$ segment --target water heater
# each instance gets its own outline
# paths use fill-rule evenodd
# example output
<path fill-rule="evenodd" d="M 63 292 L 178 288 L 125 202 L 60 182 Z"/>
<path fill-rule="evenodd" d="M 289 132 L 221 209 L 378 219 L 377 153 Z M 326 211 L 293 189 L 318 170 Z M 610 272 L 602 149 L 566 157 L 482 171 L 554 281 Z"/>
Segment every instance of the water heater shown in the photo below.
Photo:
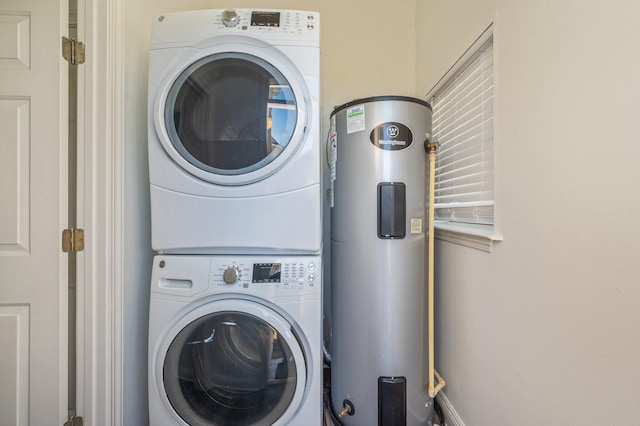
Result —
<path fill-rule="evenodd" d="M 335 108 L 331 115 L 330 156 L 332 181 L 331 202 L 332 279 L 331 298 L 333 330 L 331 344 L 331 404 L 334 412 L 344 426 L 388 426 L 423 425 L 430 422 L 434 406 L 427 392 L 428 349 L 427 344 L 426 245 L 427 153 L 424 146 L 425 134 L 431 133 L 432 117 L 430 105 L 422 100 L 397 96 L 382 96 L 356 100 Z"/>

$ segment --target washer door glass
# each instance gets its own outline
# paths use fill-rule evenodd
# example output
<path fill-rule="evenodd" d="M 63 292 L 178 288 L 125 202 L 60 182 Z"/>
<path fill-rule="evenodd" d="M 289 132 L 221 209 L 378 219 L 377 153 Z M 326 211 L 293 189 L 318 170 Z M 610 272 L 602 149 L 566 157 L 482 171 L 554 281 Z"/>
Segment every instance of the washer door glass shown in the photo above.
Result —
<path fill-rule="evenodd" d="M 285 412 L 292 402 L 298 381 L 296 363 L 290 347 L 273 327 L 262 319 L 248 313 L 230 311 L 207 314 L 190 323 L 177 334 L 168 348 L 163 367 L 163 378 L 166 395 L 177 414 L 189 425 L 209 424 L 218 425 L 271 425 Z"/>
<path fill-rule="evenodd" d="M 238 175 L 250 173 L 270 163 L 284 151 L 292 140 L 298 118 L 298 109 L 295 95 L 289 82 L 280 71 L 264 60 L 246 53 L 220 53 L 205 57 L 195 62 L 180 74 L 168 91 L 164 113 L 164 121 L 169 139 L 180 155 L 199 170 L 218 175 Z"/>

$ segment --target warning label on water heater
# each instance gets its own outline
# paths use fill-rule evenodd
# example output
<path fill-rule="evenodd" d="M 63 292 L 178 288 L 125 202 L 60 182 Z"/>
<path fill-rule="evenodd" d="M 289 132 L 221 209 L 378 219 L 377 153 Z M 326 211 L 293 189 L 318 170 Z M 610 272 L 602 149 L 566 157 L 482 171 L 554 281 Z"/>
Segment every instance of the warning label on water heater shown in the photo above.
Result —
<path fill-rule="evenodd" d="M 360 105 L 349 108 L 348 107 L 346 111 L 347 125 L 347 134 L 359 131 L 363 131 L 365 128 L 365 109 L 364 105 Z"/>

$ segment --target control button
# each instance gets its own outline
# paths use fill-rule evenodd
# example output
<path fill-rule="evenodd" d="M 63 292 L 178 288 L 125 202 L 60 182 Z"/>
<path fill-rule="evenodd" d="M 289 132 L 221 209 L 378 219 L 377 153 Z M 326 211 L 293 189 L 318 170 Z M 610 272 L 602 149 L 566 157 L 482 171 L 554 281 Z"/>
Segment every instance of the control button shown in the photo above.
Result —
<path fill-rule="evenodd" d="M 307 28 L 308 30 L 312 30 L 314 29 L 314 25 L 310 23 L 308 25 L 307 23 Z"/>
<path fill-rule="evenodd" d="M 222 21 L 226 28 L 227 27 L 236 27 L 239 23 L 240 18 L 239 20 L 238 12 L 235 10 L 231 9 L 227 9 L 222 12 Z"/>
<path fill-rule="evenodd" d="M 298 281 L 299 284 L 303 284 L 304 282 L 304 278 L 299 278 Z"/>
<path fill-rule="evenodd" d="M 310 14 L 308 14 L 307 17 L 308 20 L 314 20 L 314 15 Z"/>
<path fill-rule="evenodd" d="M 223 278 L 224 282 L 228 284 L 232 284 L 238 281 L 239 277 L 239 272 L 236 268 L 232 267 L 228 267 L 223 273 Z"/>
<path fill-rule="evenodd" d="M 315 281 L 315 274 L 308 274 L 307 276 L 307 280 L 311 282 Z"/>
<path fill-rule="evenodd" d="M 308 266 L 308 269 L 311 271 L 315 270 L 316 266 L 315 263 L 311 262 L 310 262 Z"/>

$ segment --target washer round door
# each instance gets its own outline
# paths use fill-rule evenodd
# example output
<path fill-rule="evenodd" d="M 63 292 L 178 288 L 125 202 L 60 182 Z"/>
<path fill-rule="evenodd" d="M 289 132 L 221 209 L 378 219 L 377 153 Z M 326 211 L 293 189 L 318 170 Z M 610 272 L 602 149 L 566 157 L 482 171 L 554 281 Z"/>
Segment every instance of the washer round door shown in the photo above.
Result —
<path fill-rule="evenodd" d="M 169 404 L 176 419 L 190 425 L 286 425 L 300 405 L 305 390 L 307 370 L 301 343 L 288 322 L 279 313 L 268 307 L 255 302 L 237 299 L 225 299 L 208 303 L 187 314 L 169 331 L 160 347 L 160 358 L 156 359 L 155 372 L 161 396 Z"/>
<path fill-rule="evenodd" d="M 295 65 L 276 49 L 239 43 L 216 46 L 182 61 L 189 65 L 166 78 L 156 99 L 154 120 L 159 140 L 169 155 L 186 171 L 208 182 L 226 185 L 246 184 L 266 178 L 283 166 L 303 142 L 309 118 L 307 113 L 309 96 Z"/>

